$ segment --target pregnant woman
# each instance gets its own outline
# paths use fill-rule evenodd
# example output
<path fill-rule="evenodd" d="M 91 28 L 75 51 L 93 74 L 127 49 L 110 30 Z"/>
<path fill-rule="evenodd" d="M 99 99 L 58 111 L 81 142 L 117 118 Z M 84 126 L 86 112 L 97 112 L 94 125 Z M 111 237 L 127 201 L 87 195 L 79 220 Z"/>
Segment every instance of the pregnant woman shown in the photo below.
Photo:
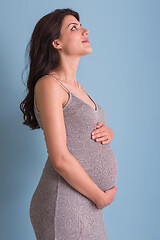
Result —
<path fill-rule="evenodd" d="M 100 105 L 95 102 L 89 95 L 81 84 L 76 79 L 76 74 L 80 58 L 92 52 L 91 46 L 87 37 L 89 31 L 81 26 L 79 19 L 79 14 L 69 8 L 65 9 L 57 9 L 40 19 L 33 32 L 30 43 L 30 69 L 27 86 L 29 91 L 26 97 L 20 107 L 26 119 L 23 124 L 30 126 L 33 129 L 41 128 L 43 131 L 47 148 L 48 157 L 42 172 L 40 179 L 31 199 L 30 208 L 30 218 L 37 240 L 107 240 L 107 233 L 105 227 L 102 209 L 110 204 L 114 200 L 114 196 L 117 189 L 115 185 L 118 174 L 116 158 L 109 144 L 114 132 L 105 125 L 106 118 L 106 114 Z"/>

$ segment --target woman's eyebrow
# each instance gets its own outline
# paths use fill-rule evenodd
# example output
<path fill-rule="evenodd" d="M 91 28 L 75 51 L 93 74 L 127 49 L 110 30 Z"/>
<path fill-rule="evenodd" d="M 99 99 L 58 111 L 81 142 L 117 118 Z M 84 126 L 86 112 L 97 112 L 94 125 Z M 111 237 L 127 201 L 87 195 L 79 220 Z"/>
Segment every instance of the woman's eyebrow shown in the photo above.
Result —
<path fill-rule="evenodd" d="M 69 25 L 74 24 L 78 25 L 77 23 L 70 23 L 67 27 L 68 29 Z M 83 25 L 81 24 L 80 24 L 81 27 Z"/>

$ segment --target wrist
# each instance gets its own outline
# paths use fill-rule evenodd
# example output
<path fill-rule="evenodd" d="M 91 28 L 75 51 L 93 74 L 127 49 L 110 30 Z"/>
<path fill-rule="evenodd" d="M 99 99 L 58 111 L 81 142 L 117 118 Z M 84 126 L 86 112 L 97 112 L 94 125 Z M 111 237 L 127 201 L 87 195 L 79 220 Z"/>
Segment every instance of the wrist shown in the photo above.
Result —
<path fill-rule="evenodd" d="M 96 205 L 100 205 L 104 203 L 105 197 L 105 192 L 101 190 L 98 194 L 94 202 L 95 202 Z"/>

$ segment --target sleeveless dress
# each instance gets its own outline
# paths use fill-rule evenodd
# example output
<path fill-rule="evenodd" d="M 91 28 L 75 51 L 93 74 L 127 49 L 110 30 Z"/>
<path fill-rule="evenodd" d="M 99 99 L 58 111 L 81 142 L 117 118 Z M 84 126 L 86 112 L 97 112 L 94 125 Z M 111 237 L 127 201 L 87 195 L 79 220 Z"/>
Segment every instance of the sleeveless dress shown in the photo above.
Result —
<path fill-rule="evenodd" d="M 72 187 L 59 173 L 55 171 L 48 155 L 48 156 L 39 181 L 31 200 L 29 213 L 31 222 L 37 239 L 40 240 L 107 240 L 107 234 L 104 221 L 103 210 L 96 207 L 95 203 Z M 97 122 L 101 122 L 105 123 L 106 119 L 106 114 L 99 104 L 94 102 L 92 98 L 87 94 L 91 100 L 95 103 L 96 109 L 75 95 L 58 79 L 52 75 L 48 74 L 56 79 L 60 84 L 69 94 L 69 99 L 67 103 L 63 108 L 64 119 L 65 123 L 67 140 L 67 147 L 69 151 L 79 162 L 89 176 L 97 185 L 102 191 L 108 190 L 115 185 L 118 174 L 116 157 L 115 156 L 110 145 L 97 142 L 91 138 L 91 133 L 96 127 Z M 36 106 L 35 97 L 34 93 L 34 110 L 36 118 L 42 130 L 43 130 L 39 111 Z"/>

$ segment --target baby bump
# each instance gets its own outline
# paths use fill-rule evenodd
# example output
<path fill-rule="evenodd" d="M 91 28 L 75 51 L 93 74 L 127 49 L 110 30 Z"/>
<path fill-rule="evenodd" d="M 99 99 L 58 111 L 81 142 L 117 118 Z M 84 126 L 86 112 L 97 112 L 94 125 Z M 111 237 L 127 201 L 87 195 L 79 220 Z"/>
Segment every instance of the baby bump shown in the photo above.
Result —
<path fill-rule="evenodd" d="M 91 139 L 90 141 L 87 141 L 87 144 L 82 144 L 74 148 L 70 148 L 70 151 L 75 158 L 76 158 L 87 173 L 89 176 L 97 185 L 102 191 L 104 191 L 111 188 L 115 186 L 118 174 L 117 161 L 114 153 L 110 145 L 108 144 L 103 144 L 100 142 L 95 142 L 95 141 Z"/>
<path fill-rule="evenodd" d="M 118 171 L 117 162 L 115 155 L 110 145 L 109 144 L 103 145 L 100 143 L 102 147 L 98 147 L 100 148 L 99 152 L 97 149 L 97 153 L 96 155 L 97 159 L 95 159 L 95 169 L 93 177 L 98 186 L 104 191 L 113 187 L 114 186 L 115 186 L 118 175 Z"/>

